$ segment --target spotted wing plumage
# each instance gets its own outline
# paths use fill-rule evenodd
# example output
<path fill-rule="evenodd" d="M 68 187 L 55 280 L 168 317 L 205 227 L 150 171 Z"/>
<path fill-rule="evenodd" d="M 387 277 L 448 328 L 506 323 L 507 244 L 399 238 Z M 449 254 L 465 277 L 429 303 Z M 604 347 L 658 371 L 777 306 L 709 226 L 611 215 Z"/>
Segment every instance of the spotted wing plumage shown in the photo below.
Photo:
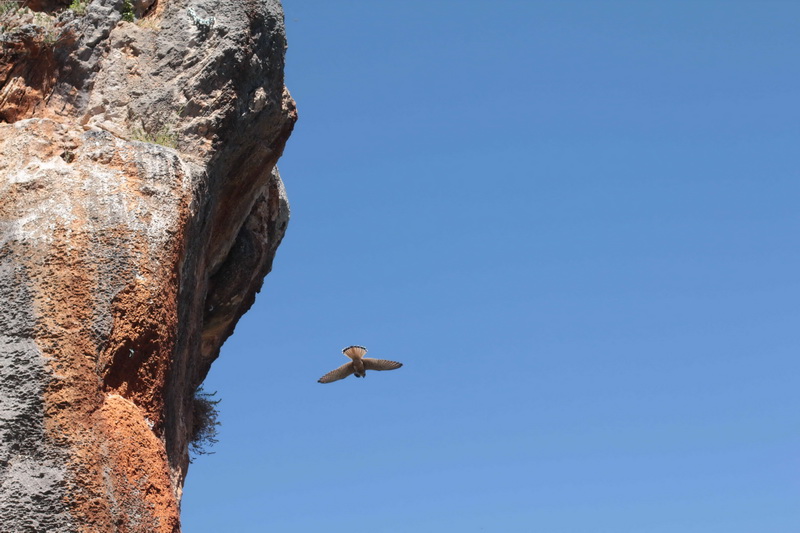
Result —
<path fill-rule="evenodd" d="M 328 383 L 343 379 L 351 375 L 354 371 L 354 366 L 352 362 L 348 362 L 334 370 L 329 372 L 323 376 L 317 381 L 320 383 Z"/>
<path fill-rule="evenodd" d="M 401 367 L 402 363 L 397 362 L 388 360 L 368 358 L 363 358 L 363 362 L 365 370 L 376 370 L 380 371 L 397 369 Z"/>

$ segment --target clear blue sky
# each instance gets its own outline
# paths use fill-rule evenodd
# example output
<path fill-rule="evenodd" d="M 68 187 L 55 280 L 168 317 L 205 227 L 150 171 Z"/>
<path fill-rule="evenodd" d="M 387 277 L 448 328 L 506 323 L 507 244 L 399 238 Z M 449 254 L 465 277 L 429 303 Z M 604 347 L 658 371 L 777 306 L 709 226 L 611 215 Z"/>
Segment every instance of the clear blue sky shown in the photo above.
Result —
<path fill-rule="evenodd" d="M 219 391 L 222 427 L 215 455 L 200 457 L 189 470 L 183 506 L 185 532 L 376 533 L 498 532 L 503 533 L 796 533 L 800 525 L 800 2 L 792 1 L 322 1 L 285 0 L 288 37 L 287 82 L 301 114 L 280 165 L 292 206 L 290 227 L 256 304 L 240 323 L 210 373 L 206 389 Z M 372 356 L 402 361 L 403 369 L 322 385 L 315 380 L 346 361 L 340 350 L 351 343 L 367 346 Z"/>

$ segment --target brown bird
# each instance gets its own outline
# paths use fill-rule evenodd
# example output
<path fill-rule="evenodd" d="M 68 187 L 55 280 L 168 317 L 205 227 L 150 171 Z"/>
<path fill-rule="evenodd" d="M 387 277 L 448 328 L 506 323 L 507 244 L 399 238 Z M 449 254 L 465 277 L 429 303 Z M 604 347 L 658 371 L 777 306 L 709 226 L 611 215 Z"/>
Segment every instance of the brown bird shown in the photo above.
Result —
<path fill-rule="evenodd" d="M 375 370 L 379 371 L 396 369 L 401 367 L 403 363 L 380 359 L 368 358 L 362 357 L 366 354 L 367 349 L 361 346 L 350 346 L 342 350 L 342 353 L 353 360 L 326 374 L 317 381 L 320 383 L 328 383 L 342 379 L 352 374 L 358 377 L 365 377 L 366 370 Z"/>

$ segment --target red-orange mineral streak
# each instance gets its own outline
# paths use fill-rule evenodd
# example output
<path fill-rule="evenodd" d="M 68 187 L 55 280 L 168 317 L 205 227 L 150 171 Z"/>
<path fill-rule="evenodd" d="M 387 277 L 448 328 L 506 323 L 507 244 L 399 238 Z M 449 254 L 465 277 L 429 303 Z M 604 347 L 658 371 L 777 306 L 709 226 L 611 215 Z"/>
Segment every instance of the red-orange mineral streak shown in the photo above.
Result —
<path fill-rule="evenodd" d="M 143 237 L 120 228 L 121 234 L 94 235 L 91 221 L 79 209 L 70 227 L 59 230 L 50 245 L 29 248 L 25 267 L 33 287 L 36 317 L 36 343 L 51 365 L 53 378 L 44 394 L 47 438 L 71 451 L 68 503 L 77 523 L 85 526 L 85 531 L 175 531 L 179 522 L 176 484 L 171 478 L 163 441 L 163 393 L 174 345 L 177 316 L 177 276 L 171 271 L 182 246 L 177 234 L 170 249 L 160 250 L 164 257 L 148 257 Z M 110 336 L 103 338 L 93 329 L 98 315 L 108 313 L 98 292 L 99 268 L 104 259 L 97 252 L 112 250 L 114 242 L 126 243 L 125 253 L 137 255 L 135 263 L 150 266 L 145 278 L 133 270 L 117 273 L 131 282 L 113 298 L 110 313 L 113 318 Z M 131 174 L 129 181 L 136 183 L 136 167 L 113 158 L 106 167 Z M 79 197 L 93 192 L 76 188 L 68 191 L 76 207 L 90 202 Z M 41 160 L 55 157 L 67 147 L 53 143 L 46 152 L 36 154 Z M 30 202 L 31 190 L 25 190 L 23 198 L 5 197 L 4 202 Z"/>

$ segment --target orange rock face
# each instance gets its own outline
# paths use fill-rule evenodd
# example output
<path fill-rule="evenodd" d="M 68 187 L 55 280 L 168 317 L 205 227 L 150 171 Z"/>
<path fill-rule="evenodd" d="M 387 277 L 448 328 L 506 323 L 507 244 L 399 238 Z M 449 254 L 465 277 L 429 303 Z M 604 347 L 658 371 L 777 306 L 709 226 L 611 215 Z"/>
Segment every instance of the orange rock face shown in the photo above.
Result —
<path fill-rule="evenodd" d="M 18 25 L 6 17 L 0 61 L 0 289 L 4 303 L 0 312 L 0 523 L 10 531 L 65 531 L 179 532 L 179 501 L 187 468 L 194 393 L 239 318 L 252 304 L 284 233 L 290 213 L 276 164 L 296 119 L 294 103 L 283 85 L 284 36 L 280 4 L 271 1 L 231 2 L 210 12 L 213 1 L 153 2 L 135 23 L 124 22 L 113 0 L 93 0 L 83 15 L 46 6 L 52 14 L 20 12 Z"/>

